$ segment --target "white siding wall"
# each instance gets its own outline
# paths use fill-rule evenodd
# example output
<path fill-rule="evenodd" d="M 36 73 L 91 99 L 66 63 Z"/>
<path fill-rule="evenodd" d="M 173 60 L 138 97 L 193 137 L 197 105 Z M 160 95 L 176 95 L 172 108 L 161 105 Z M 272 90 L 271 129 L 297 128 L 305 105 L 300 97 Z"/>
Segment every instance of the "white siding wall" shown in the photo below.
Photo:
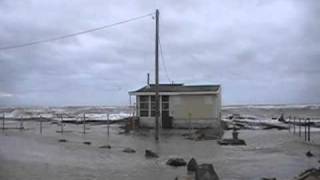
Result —
<path fill-rule="evenodd" d="M 194 127 L 209 127 L 218 126 L 220 123 L 219 118 L 221 106 L 220 99 L 219 95 L 179 95 L 175 96 L 170 96 L 170 114 L 173 118 L 173 127 L 189 127 L 190 125 Z"/>
<path fill-rule="evenodd" d="M 177 95 L 175 96 L 170 96 L 170 115 L 174 117 L 175 118 L 180 119 L 189 118 L 189 113 L 191 113 L 193 119 L 200 119 L 217 118 L 219 117 L 219 113 L 220 107 L 219 99 L 217 95 Z"/>
<path fill-rule="evenodd" d="M 217 95 L 174 95 L 169 97 L 169 112 L 173 119 L 173 127 L 185 127 L 185 128 L 190 126 L 190 123 L 194 127 L 207 127 L 220 126 L 221 97 L 220 93 Z M 154 127 L 155 124 L 154 117 L 140 117 L 140 125 L 148 127 Z M 191 122 L 189 119 L 189 113 L 191 113 Z M 137 98 L 137 104 L 139 104 L 139 98 Z M 161 125 L 161 113 L 160 115 L 160 127 Z M 139 109 L 136 110 L 139 112 Z"/>

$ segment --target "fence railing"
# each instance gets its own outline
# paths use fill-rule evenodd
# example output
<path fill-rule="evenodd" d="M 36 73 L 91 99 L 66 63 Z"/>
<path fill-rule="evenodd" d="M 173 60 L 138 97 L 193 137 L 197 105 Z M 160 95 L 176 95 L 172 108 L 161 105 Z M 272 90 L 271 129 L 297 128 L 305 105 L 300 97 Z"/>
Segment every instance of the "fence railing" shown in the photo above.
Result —
<path fill-rule="evenodd" d="M 315 120 L 319 120 L 320 118 L 316 118 L 314 117 L 310 118 L 300 117 L 293 117 L 289 116 L 287 122 L 289 125 L 289 132 L 293 134 L 294 135 L 298 135 L 299 137 L 303 137 L 304 135 L 304 141 L 310 142 L 311 140 L 311 127 L 318 125 L 315 123 L 320 123 L 320 120 L 319 122 L 315 122 Z"/>

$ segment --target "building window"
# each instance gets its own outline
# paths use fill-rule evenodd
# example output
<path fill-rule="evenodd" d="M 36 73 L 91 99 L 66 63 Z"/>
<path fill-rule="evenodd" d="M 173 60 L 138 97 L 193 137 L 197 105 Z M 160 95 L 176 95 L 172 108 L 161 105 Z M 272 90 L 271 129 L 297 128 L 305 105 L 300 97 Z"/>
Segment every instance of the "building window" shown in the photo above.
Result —
<path fill-rule="evenodd" d="M 140 96 L 140 101 L 139 105 L 140 109 L 140 116 L 143 117 L 148 117 L 149 115 L 149 96 Z"/>
<path fill-rule="evenodd" d="M 151 116 L 154 117 L 155 117 L 155 115 L 156 111 L 155 113 L 156 105 L 155 96 L 151 96 Z"/>
<path fill-rule="evenodd" d="M 162 96 L 162 102 L 169 102 L 169 96 Z"/>
<path fill-rule="evenodd" d="M 143 117 L 148 117 L 148 113 L 149 115 L 148 111 L 146 111 L 140 110 L 140 116 Z"/>
<path fill-rule="evenodd" d="M 169 111 L 169 96 L 162 96 L 162 111 Z"/>
<path fill-rule="evenodd" d="M 162 111 L 169 111 L 169 96 L 161 96 L 162 106 Z M 156 111 L 156 105 L 155 96 L 150 96 L 151 100 L 151 116 L 154 117 L 155 117 Z"/>

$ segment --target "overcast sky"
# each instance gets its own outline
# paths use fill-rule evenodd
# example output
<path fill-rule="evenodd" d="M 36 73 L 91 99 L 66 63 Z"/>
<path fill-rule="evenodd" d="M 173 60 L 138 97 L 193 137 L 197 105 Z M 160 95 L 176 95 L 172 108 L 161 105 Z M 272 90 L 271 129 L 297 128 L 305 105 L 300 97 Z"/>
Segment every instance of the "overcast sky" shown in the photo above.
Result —
<path fill-rule="evenodd" d="M 106 1 L 90 0 L 76 0 L 72 1 L 58 0 L 0 0 L 0 47 L 24 43 L 59 36 L 105 25 L 153 12 L 157 6 L 160 10 L 160 35 L 164 58 L 170 80 L 177 83 L 194 84 L 221 84 L 223 89 L 223 104 L 320 103 L 320 4 L 318 0 L 229 0 L 224 1 L 206 0 L 162 1 L 140 0 L 110 0 Z M 128 92 L 146 85 L 146 75 L 149 71 L 154 81 L 154 21 L 150 16 L 142 19 L 100 31 L 68 39 L 22 48 L 0 51 L 0 106 L 42 105 L 50 106 L 71 105 L 125 105 L 129 102 Z M 164 68 L 163 61 L 160 61 L 160 83 L 169 83 Z"/>

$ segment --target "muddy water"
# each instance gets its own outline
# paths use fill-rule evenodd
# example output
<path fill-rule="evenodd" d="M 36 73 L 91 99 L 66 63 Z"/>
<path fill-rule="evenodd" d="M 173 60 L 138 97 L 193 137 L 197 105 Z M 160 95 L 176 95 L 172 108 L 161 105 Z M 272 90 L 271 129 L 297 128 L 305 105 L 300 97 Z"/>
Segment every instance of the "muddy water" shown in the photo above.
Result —
<path fill-rule="evenodd" d="M 118 135 L 119 129 L 115 124 L 111 128 L 110 138 L 107 137 L 107 129 L 105 125 L 95 126 L 88 125 L 87 134 L 82 135 L 82 125 L 65 125 L 63 135 L 56 132 L 61 127 L 48 123 L 44 124 L 43 135 L 39 134 L 39 124 L 35 122 L 26 122 L 26 131 L 12 130 L 0 131 L 0 179 L 10 180 L 15 179 L 66 179 L 70 180 L 105 179 L 161 180 L 170 179 L 186 174 L 186 167 L 176 168 L 170 167 L 165 164 L 169 157 L 181 157 L 188 160 L 192 157 L 196 158 L 199 163 L 212 163 L 221 179 L 231 180 L 236 179 L 261 179 L 261 177 L 277 177 L 277 179 L 291 179 L 304 169 L 319 166 L 320 152 L 320 135 L 317 131 L 312 135 L 313 144 L 304 143 L 302 138 L 290 134 L 286 131 L 269 130 L 241 131 L 239 136 L 247 141 L 248 146 L 236 147 L 227 146 L 225 147 L 217 145 L 216 141 L 193 141 L 184 139 L 182 135 L 187 131 L 180 130 L 162 131 L 160 142 L 156 143 L 153 138 L 153 131 L 144 131 L 127 135 Z M 145 159 L 144 154 L 144 149 L 151 149 L 160 155 L 160 159 Z M 136 149 L 137 153 L 131 154 L 123 153 L 122 148 L 129 147 Z M 316 158 L 307 158 L 304 154 L 309 150 L 315 153 Z M 97 147 L 110 143 L 113 149 L 101 149 Z M 59 138 L 68 139 L 67 143 L 58 143 Z M 83 144 L 83 141 L 92 141 L 90 146 Z M 230 138 L 230 132 L 226 132 L 225 136 Z"/>

